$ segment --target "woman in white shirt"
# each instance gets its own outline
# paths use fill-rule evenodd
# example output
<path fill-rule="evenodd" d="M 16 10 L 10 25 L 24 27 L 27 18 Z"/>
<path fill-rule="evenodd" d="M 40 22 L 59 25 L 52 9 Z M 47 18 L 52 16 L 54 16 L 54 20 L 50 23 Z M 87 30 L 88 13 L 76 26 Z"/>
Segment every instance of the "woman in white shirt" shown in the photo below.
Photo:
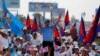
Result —
<path fill-rule="evenodd" d="M 72 55 L 70 56 L 80 56 L 79 49 L 79 47 L 77 46 L 75 46 L 72 51 L 73 51 Z"/>

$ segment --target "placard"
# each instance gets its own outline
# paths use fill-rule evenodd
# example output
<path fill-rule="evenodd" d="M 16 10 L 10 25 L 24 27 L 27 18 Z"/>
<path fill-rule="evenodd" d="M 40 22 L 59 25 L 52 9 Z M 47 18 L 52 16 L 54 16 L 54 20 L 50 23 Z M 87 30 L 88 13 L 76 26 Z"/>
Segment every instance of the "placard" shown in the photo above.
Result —
<path fill-rule="evenodd" d="M 60 15 L 58 14 L 61 14 L 63 18 L 65 15 L 65 9 L 63 8 L 57 8 L 59 9 L 54 9 L 52 12 L 52 18 L 56 18 Z"/>
<path fill-rule="evenodd" d="M 45 11 L 48 12 L 54 9 L 58 8 L 58 4 L 56 3 L 39 3 L 35 2 L 37 3 L 31 2 L 29 4 L 29 12 L 41 11 Z"/>
<path fill-rule="evenodd" d="M 4 0 L 7 8 L 19 8 L 20 6 L 20 0 Z M 2 8 L 2 0 L 0 0 L 0 8 Z"/>

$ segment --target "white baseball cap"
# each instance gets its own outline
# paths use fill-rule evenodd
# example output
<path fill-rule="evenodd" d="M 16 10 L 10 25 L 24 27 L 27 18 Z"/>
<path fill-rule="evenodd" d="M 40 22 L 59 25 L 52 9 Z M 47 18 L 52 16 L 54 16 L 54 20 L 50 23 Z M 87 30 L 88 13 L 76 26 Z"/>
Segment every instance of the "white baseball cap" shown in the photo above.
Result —
<path fill-rule="evenodd" d="M 73 45 L 78 45 L 78 43 L 79 42 L 75 41 L 74 40 Z"/>
<path fill-rule="evenodd" d="M 67 29 L 63 32 L 66 32 L 70 33 L 70 31 L 71 30 Z"/>
<path fill-rule="evenodd" d="M 79 48 L 79 46 L 77 45 L 75 45 L 74 48 Z"/>
<path fill-rule="evenodd" d="M 96 46 L 97 44 L 94 42 L 91 44 Z"/>

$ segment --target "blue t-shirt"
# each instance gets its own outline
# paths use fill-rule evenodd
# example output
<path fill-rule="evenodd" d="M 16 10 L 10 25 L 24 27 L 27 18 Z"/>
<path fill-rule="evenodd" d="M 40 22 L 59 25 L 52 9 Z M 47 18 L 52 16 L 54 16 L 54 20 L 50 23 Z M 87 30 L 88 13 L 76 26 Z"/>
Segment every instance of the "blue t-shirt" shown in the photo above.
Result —
<path fill-rule="evenodd" d="M 51 41 L 52 42 L 54 40 L 53 35 L 53 31 L 55 27 L 55 25 L 50 26 L 49 28 L 45 27 L 42 27 L 43 40 L 44 41 Z"/>

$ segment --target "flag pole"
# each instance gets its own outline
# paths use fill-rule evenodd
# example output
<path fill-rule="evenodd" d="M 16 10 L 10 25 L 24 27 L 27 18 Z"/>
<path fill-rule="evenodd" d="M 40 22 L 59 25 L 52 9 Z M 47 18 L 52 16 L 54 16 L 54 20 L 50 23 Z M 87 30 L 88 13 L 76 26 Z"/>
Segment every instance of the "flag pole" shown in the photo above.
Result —
<path fill-rule="evenodd" d="M 43 13 L 43 22 L 45 19 L 45 10 Z"/>
<path fill-rule="evenodd" d="M 85 14 L 86 14 L 84 11 L 82 14 L 81 12 L 81 17 L 85 18 Z"/>
<path fill-rule="evenodd" d="M 49 6 L 50 11 L 51 15 L 51 24 L 53 23 L 52 20 L 53 22 L 52 15 L 52 11 L 53 7 L 51 6 Z"/>

